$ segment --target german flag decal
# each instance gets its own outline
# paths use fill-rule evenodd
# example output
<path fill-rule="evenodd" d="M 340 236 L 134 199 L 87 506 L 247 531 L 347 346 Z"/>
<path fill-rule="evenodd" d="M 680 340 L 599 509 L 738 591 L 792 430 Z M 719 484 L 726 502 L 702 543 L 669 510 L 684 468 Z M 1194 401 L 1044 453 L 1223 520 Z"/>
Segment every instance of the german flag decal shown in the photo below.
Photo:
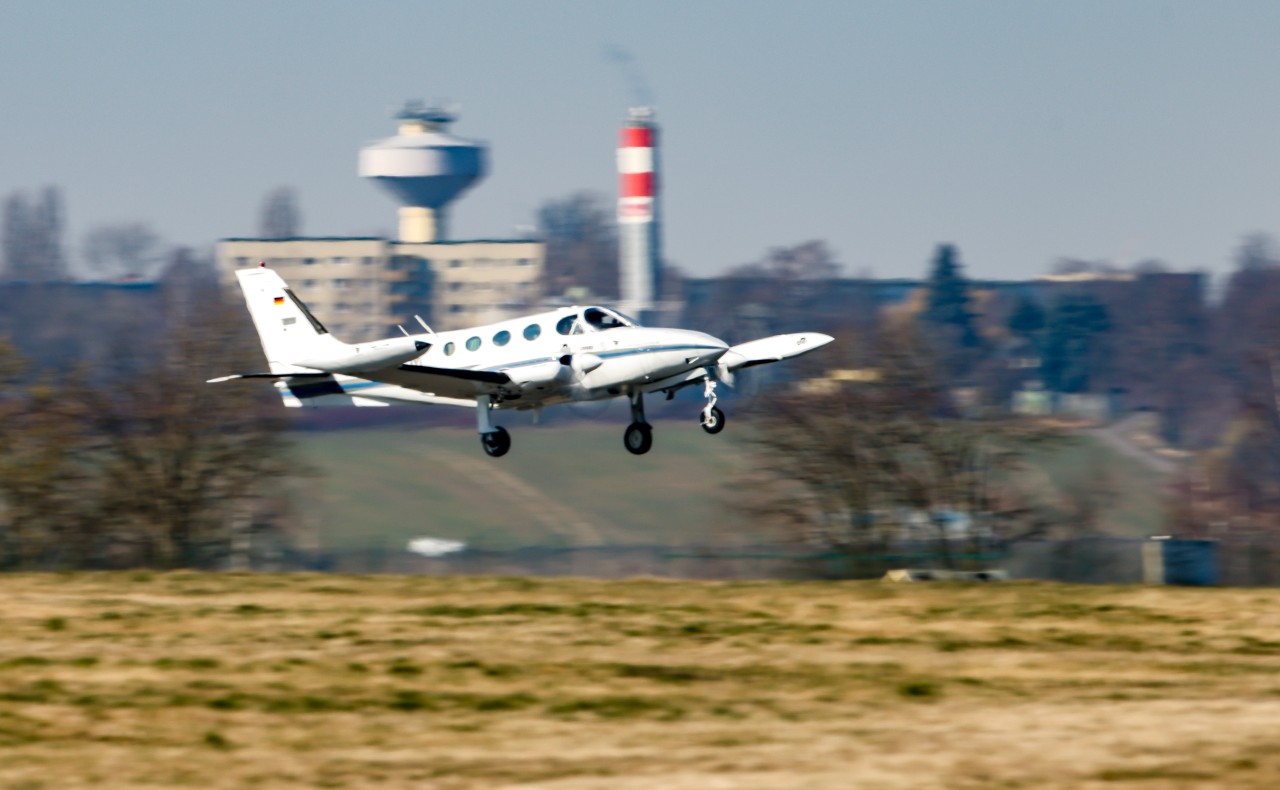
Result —
<path fill-rule="evenodd" d="M 285 300 L 284 296 L 278 296 L 274 298 L 274 305 L 280 305 L 284 304 Z"/>

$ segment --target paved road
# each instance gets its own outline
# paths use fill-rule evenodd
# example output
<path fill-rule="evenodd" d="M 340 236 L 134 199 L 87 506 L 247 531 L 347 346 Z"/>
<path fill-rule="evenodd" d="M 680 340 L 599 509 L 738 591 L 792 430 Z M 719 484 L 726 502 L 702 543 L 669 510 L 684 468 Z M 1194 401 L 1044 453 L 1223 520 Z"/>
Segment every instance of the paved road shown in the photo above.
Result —
<path fill-rule="evenodd" d="M 1137 412 L 1105 427 L 1089 429 L 1082 432 L 1100 440 L 1124 455 L 1138 461 L 1159 474 L 1172 475 L 1178 472 L 1182 466 L 1177 462 L 1153 452 L 1146 447 L 1134 441 L 1132 437 L 1136 433 L 1152 433 L 1155 427 L 1156 415 L 1148 412 Z"/>

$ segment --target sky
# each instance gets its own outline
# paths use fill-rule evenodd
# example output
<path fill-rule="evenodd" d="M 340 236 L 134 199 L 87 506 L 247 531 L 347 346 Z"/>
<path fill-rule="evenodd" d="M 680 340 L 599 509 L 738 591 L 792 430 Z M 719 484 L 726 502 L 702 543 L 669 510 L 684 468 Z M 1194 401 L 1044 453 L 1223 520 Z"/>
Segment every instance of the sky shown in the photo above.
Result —
<path fill-rule="evenodd" d="M 1250 0 L 989 0 L 574 2 L 568 0 L 123 2 L 119 0 L 12 0 L 0 4 L 0 196 L 52 184 L 63 188 L 73 255 L 87 229 L 143 220 L 172 244 L 208 247 L 221 237 L 255 235 L 262 198 L 279 185 L 297 190 L 305 235 L 394 235 L 397 204 L 355 173 L 358 148 L 395 133 L 391 113 L 409 99 L 455 102 L 461 109 L 452 133 L 489 144 L 490 175 L 452 207 L 451 235 L 458 239 L 508 237 L 531 225 L 541 203 L 587 189 L 615 199 L 617 130 L 632 105 L 653 104 L 660 124 L 665 258 L 696 277 L 761 259 L 770 248 L 825 239 L 848 274 L 920 278 L 938 243 L 954 243 L 971 277 L 1019 279 L 1044 273 L 1063 257 L 1128 265 L 1155 258 L 1174 268 L 1227 272 L 1243 235 L 1280 229 L 1280 2 Z"/>

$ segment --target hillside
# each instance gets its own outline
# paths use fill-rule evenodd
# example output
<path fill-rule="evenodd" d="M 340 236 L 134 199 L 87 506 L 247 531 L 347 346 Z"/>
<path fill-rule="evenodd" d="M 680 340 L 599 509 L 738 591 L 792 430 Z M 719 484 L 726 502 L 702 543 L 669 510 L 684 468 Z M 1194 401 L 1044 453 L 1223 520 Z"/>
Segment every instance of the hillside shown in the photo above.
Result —
<path fill-rule="evenodd" d="M 481 450 L 474 429 L 448 426 L 415 428 L 395 427 L 296 434 L 299 455 L 319 474 L 303 482 L 308 500 L 305 509 L 322 545 L 329 548 L 402 547 L 413 537 L 428 536 L 459 540 L 484 548 L 507 548 L 530 545 L 685 544 L 725 538 L 732 518 L 723 506 L 744 448 L 724 435 L 708 436 L 693 421 L 656 422 L 654 450 L 643 456 L 632 456 L 621 445 L 622 425 L 583 421 L 544 426 L 523 425 L 513 429 L 513 451 L 501 459 L 489 459 Z"/>
<path fill-rule="evenodd" d="M 548 426 L 520 425 L 513 430 L 514 450 L 501 460 L 484 457 L 473 429 L 459 426 L 402 425 L 296 433 L 297 453 L 316 473 L 295 485 L 306 523 L 324 549 L 403 548 L 411 538 L 426 536 L 459 540 L 483 549 L 537 545 L 682 545 L 769 540 L 747 532 L 727 504 L 734 494 L 735 473 L 743 468 L 751 448 L 744 440 L 746 426 L 739 422 L 717 437 L 704 434 L 691 419 L 656 421 L 654 450 L 641 457 L 625 452 L 621 439 L 625 409 L 617 409 L 618 422 L 561 420 Z M 1089 436 L 1081 436 L 1037 455 L 1042 497 L 1058 508 L 1064 495 L 1104 483 L 1107 491 L 1089 492 L 1099 512 L 1099 526 L 1105 533 L 1140 537 L 1160 531 L 1164 496 L 1162 476 Z"/>

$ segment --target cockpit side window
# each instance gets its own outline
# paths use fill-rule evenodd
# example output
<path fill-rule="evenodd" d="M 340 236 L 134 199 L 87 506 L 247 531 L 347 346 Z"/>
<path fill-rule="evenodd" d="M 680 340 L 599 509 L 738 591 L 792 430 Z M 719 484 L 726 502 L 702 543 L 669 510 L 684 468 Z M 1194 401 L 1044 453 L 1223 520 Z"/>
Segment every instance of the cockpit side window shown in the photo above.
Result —
<path fill-rule="evenodd" d="M 600 331 L 627 326 L 628 324 L 617 316 L 600 308 L 592 307 L 586 309 L 582 315 L 587 324 Z"/>

